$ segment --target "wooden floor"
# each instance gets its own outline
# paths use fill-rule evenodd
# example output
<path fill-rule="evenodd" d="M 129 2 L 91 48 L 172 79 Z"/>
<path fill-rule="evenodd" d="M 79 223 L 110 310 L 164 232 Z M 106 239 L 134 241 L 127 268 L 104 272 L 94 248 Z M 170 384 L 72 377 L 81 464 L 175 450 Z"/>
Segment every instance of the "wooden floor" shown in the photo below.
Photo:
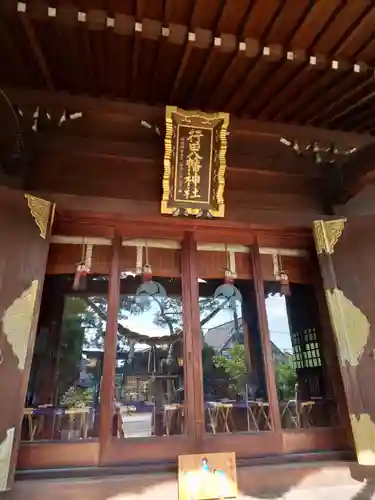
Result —
<path fill-rule="evenodd" d="M 264 498 L 274 499 L 281 498 L 293 499 L 302 498 L 306 500 L 313 499 L 358 500 L 375 498 L 375 470 L 366 471 L 356 464 L 349 462 L 315 462 L 313 463 L 242 467 L 238 468 L 239 499 Z M 157 500 L 178 500 L 176 474 L 168 473 L 161 473 L 105 477 L 104 478 L 19 481 L 15 483 L 13 491 L 9 492 L 5 495 L 6 500 Z M 367 482 L 366 477 L 371 481 Z"/>

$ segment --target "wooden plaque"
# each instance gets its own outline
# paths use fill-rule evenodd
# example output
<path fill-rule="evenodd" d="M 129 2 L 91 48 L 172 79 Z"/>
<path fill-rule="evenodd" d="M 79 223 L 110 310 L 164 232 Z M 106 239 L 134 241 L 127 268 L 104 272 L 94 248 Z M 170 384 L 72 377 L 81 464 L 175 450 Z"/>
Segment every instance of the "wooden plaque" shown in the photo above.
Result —
<path fill-rule="evenodd" d="M 166 111 L 166 126 L 163 189 L 163 196 L 161 206 L 162 214 L 179 215 L 187 215 L 215 217 L 223 217 L 225 208 L 224 203 L 224 194 L 227 144 L 227 130 L 229 122 L 229 115 L 225 113 L 208 114 L 197 111 L 185 111 L 176 107 L 167 106 Z"/>
<path fill-rule="evenodd" d="M 230 498 L 237 498 L 237 485 L 236 462 L 235 453 L 215 453 L 213 454 L 185 455 L 179 456 L 178 462 L 179 466 L 178 478 L 179 500 L 206 500 Z"/>

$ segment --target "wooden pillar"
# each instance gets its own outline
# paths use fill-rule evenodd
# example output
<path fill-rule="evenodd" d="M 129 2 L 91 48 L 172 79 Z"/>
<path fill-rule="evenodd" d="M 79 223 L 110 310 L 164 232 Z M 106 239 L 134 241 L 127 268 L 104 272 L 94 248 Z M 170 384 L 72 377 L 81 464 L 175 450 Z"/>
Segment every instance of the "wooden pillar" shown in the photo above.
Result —
<path fill-rule="evenodd" d="M 116 363 L 117 337 L 117 327 L 120 292 L 120 256 L 122 241 L 120 235 L 115 235 L 112 242 L 112 256 L 109 280 L 107 320 L 104 348 L 103 371 L 100 393 L 100 426 L 99 430 L 100 444 L 100 459 L 102 462 L 107 447 L 112 437 L 112 428 L 114 404 L 114 390 Z"/>
<path fill-rule="evenodd" d="M 362 465 L 375 466 L 375 386 L 373 382 L 375 373 L 375 290 L 374 286 L 375 216 L 351 217 L 348 221 L 341 219 L 327 221 L 319 220 L 314 222 L 314 233 L 317 253 L 325 290 L 325 294 L 336 344 L 348 408 L 358 463 Z"/>
<path fill-rule="evenodd" d="M 197 247 L 193 232 L 186 232 L 182 243 L 182 282 L 183 304 L 184 336 L 184 373 L 186 420 L 187 434 L 192 437 L 196 448 L 198 448 L 204 433 L 204 413 L 203 390 L 202 363 L 201 355 L 202 349 L 202 344 L 200 330 L 200 317 L 198 284 L 197 263 Z"/>
<path fill-rule="evenodd" d="M 49 247 L 50 229 L 53 218 L 54 204 L 48 201 L 31 196 L 27 197 L 22 193 L 1 187 L 0 192 L 0 308 L 0 435 L 0 492 L 11 488 L 16 464 L 25 399 L 33 350 Z"/>
<path fill-rule="evenodd" d="M 281 432 L 281 422 L 277 394 L 274 366 L 267 316 L 265 298 L 264 286 L 261 265 L 259 246 L 256 238 L 254 244 L 251 248 L 251 254 L 254 277 L 254 284 L 257 300 L 257 306 L 262 345 L 262 349 L 266 379 L 268 399 L 272 424 L 272 428 L 274 432 Z"/>
<path fill-rule="evenodd" d="M 319 264 L 316 255 L 310 255 L 317 272 L 313 272 L 313 283 L 315 290 L 317 302 L 323 335 L 322 339 L 323 357 L 325 373 L 325 378 L 329 377 L 330 389 L 332 389 L 337 407 L 339 420 L 339 424 L 350 430 L 350 423 L 348 410 L 343 383 L 340 371 L 340 367 L 335 340 L 335 335 L 331 324 L 327 304 L 324 295 L 324 285 L 319 270 Z"/>

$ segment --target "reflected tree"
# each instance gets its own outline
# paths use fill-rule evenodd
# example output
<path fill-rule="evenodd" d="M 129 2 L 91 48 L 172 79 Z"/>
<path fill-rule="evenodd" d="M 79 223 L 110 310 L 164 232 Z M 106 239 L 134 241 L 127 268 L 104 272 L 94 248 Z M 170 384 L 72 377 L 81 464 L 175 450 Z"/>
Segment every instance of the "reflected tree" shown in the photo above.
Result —
<path fill-rule="evenodd" d="M 123 363 L 130 362 L 136 357 L 137 365 L 147 371 L 147 362 L 149 355 L 149 349 L 136 349 L 136 345 L 144 344 L 155 350 L 156 357 L 159 361 L 160 370 L 170 373 L 178 367 L 178 358 L 183 356 L 182 349 L 183 331 L 182 298 L 177 296 L 167 297 L 151 297 L 149 301 L 138 303 L 136 296 L 121 296 L 118 315 L 118 322 L 117 351 L 123 359 Z M 58 371 L 58 383 L 57 392 L 60 399 L 69 397 L 73 401 L 72 387 L 76 387 L 79 392 L 80 372 L 82 368 L 82 351 L 104 352 L 104 342 L 107 319 L 108 298 L 104 296 L 89 296 L 82 295 L 66 297 L 61 329 L 61 342 L 59 348 Z M 150 336 L 134 331 L 124 325 L 132 317 L 149 313 L 155 311 L 152 315 L 152 323 L 158 327 L 167 331 L 168 335 Z M 220 311 L 227 305 L 221 301 L 210 297 L 200 299 L 201 319 L 201 330 Z M 211 360 L 211 371 L 218 371 L 224 374 L 220 367 L 212 364 L 212 353 L 206 358 Z M 120 386 L 126 383 L 125 371 L 123 368 L 121 379 Z M 91 370 L 94 377 L 98 378 L 97 367 Z M 86 366 L 85 370 L 90 374 L 90 366 Z M 151 307 L 155 303 L 157 307 Z M 206 345 L 204 349 L 208 353 Z"/>
<path fill-rule="evenodd" d="M 247 379 L 247 369 L 245 359 L 245 348 L 244 344 L 240 344 L 236 342 L 227 350 L 225 357 L 224 355 L 217 355 L 213 357 L 213 363 L 215 367 L 223 369 L 230 381 L 230 387 L 237 395 L 241 396 L 245 395 Z"/>

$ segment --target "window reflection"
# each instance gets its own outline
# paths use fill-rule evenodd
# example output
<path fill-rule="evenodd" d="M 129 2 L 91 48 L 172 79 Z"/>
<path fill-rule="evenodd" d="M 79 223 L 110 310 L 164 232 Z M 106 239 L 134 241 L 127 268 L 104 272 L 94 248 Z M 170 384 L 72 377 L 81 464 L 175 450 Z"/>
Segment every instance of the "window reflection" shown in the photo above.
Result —
<path fill-rule="evenodd" d="M 85 290 L 76 293 L 72 292 L 73 275 L 46 276 L 41 306 L 40 318 L 37 333 L 22 426 L 22 440 L 61 440 L 65 441 L 86 439 L 98 437 L 99 399 L 104 347 L 104 340 L 106 325 L 108 280 L 106 276 L 90 276 Z"/>
<path fill-rule="evenodd" d="M 318 311 L 316 304 L 313 286 L 291 284 L 291 295 L 286 297 L 279 294 L 277 283 L 266 283 L 265 289 L 267 293 L 266 306 L 272 349 L 281 419 L 283 428 L 304 428 L 337 424 L 337 414 L 331 384 L 327 383 L 328 379 L 324 362 Z"/>
<path fill-rule="evenodd" d="M 144 293 L 140 296 L 135 293 L 139 285 L 139 277 L 134 278 L 129 276 L 121 281 L 121 297 L 118 318 L 117 352 L 115 385 L 114 434 L 119 438 L 131 438 L 180 434 L 184 432 L 184 411 L 183 358 L 183 336 L 181 280 L 176 278 L 172 279 L 158 277 L 152 278 L 166 289 L 166 297 L 160 294 L 150 295 Z"/>
<path fill-rule="evenodd" d="M 258 322 L 256 299 L 252 282 L 237 279 L 235 285 L 241 293 L 242 301 L 232 301 L 224 297 L 214 298 L 214 291 L 222 284 L 220 280 L 213 279 L 199 285 L 200 295 L 199 301 L 200 307 L 201 331 L 203 343 L 202 358 L 206 431 L 214 434 L 245 431 L 252 432 L 271 429 L 269 409 L 264 371 L 260 332 Z"/>

